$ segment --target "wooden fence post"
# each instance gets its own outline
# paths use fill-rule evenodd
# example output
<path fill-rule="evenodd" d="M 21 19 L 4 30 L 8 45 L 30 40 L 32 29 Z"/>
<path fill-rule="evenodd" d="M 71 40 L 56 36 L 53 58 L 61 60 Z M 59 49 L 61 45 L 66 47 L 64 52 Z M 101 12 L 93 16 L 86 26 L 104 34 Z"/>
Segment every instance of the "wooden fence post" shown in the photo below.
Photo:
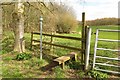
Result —
<path fill-rule="evenodd" d="M 80 53 L 82 53 L 81 58 L 81 63 L 84 63 L 85 50 L 86 42 L 85 38 L 86 39 L 85 35 L 86 37 L 86 33 L 85 22 L 85 12 L 83 12 L 82 15 L 82 39 L 84 39 L 80 42 L 82 42 L 81 45 L 82 43 L 81 48 L 83 51 Z"/>
<path fill-rule="evenodd" d="M 33 37 L 33 32 L 31 32 L 31 44 L 30 48 L 32 51 L 32 47 Z"/>
<path fill-rule="evenodd" d="M 53 35 L 52 37 L 53 33 L 53 30 L 51 34 L 51 39 L 50 43 L 53 44 Z M 50 46 L 50 52 L 53 53 L 53 47 L 55 46 L 51 45 Z"/>

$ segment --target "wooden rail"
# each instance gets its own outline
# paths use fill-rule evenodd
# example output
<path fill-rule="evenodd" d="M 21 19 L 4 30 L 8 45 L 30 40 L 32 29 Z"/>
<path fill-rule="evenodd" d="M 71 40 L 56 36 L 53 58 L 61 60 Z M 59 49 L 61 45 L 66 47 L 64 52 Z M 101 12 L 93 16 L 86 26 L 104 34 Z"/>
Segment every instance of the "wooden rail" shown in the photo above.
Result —
<path fill-rule="evenodd" d="M 76 50 L 81 51 L 85 51 L 79 48 L 67 46 L 56 44 L 55 44 L 48 42 L 44 42 L 43 40 L 43 44 L 46 44 L 55 46 L 64 48 Z M 39 40 L 38 40 L 33 40 L 31 41 L 40 42 Z"/>
<path fill-rule="evenodd" d="M 66 36 L 59 35 L 47 34 L 43 33 L 42 35 L 52 37 L 58 38 L 62 38 L 67 39 L 80 41 L 84 41 L 84 39 L 76 37 Z M 85 49 L 82 49 L 74 47 L 66 46 L 58 44 L 55 44 L 51 42 L 46 42 L 44 41 L 41 43 L 50 45 L 54 46 L 64 48 L 75 50 L 83 52 L 85 52 Z M 38 32 L 31 32 L 31 49 L 33 45 L 34 46 L 32 43 L 33 41 L 36 42 L 41 42 L 38 40 L 33 39 L 33 34 L 40 35 L 40 33 Z"/>
<path fill-rule="evenodd" d="M 73 40 L 83 41 L 86 40 L 81 38 L 75 37 L 66 36 L 58 35 L 54 35 L 42 33 L 42 35 L 47 36 L 60 38 L 70 39 Z M 31 32 L 34 34 L 40 35 L 40 33 L 38 32 Z"/>

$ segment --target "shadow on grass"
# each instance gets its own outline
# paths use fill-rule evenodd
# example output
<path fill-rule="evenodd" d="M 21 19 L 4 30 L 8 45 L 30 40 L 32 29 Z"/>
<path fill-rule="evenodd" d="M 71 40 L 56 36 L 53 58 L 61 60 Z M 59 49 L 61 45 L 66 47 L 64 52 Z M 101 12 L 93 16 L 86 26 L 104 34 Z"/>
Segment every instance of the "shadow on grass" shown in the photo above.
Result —
<path fill-rule="evenodd" d="M 70 60 L 69 63 L 66 64 L 71 68 L 69 69 L 80 70 L 84 70 L 84 65 L 80 63 L 82 62 L 78 62 Z"/>
<path fill-rule="evenodd" d="M 51 69 L 59 65 L 59 63 L 54 61 L 51 62 L 47 65 L 40 68 L 40 70 L 46 72 L 44 71 L 53 70 Z"/>
<path fill-rule="evenodd" d="M 49 64 L 44 66 L 40 68 L 42 71 L 46 71 L 50 70 L 56 66 L 60 65 L 57 63 L 59 62 L 52 61 L 58 57 L 51 54 L 45 53 L 45 52 L 44 50 L 43 57 Z"/>

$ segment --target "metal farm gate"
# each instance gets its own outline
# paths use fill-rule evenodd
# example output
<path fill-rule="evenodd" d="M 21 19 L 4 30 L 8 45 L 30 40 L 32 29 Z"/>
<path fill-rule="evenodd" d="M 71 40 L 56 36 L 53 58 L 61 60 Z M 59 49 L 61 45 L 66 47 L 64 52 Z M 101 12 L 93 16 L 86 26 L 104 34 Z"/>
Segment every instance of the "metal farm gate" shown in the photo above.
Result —
<path fill-rule="evenodd" d="M 101 51 L 100 50 L 104 51 L 108 51 L 112 52 L 113 55 L 114 52 L 118 52 L 116 53 L 120 54 L 120 50 L 118 49 L 113 49 L 99 48 L 98 45 L 98 41 L 109 42 L 118 42 L 119 44 L 120 40 L 116 40 L 106 39 L 102 39 L 98 38 L 99 32 L 120 32 L 120 30 L 116 30 L 102 29 L 97 29 L 96 33 L 96 37 L 94 51 L 94 56 L 93 65 L 93 69 L 100 71 L 107 72 L 111 73 L 120 74 L 120 65 L 119 60 L 120 62 L 120 57 L 116 57 L 112 56 L 114 57 L 110 57 L 106 56 L 108 57 L 104 56 L 99 56 L 97 53 L 97 51 Z M 108 62 L 109 60 L 114 61 L 118 61 L 118 63 L 113 65 L 113 64 Z M 107 62 L 103 62 L 105 63 L 98 61 L 95 60 L 97 59 L 102 59 L 100 60 L 104 59 L 108 61 Z M 112 67 L 112 69 L 115 68 L 118 70 L 109 70 L 108 67 Z M 102 68 L 97 67 L 99 66 L 103 66 Z M 105 69 L 103 68 L 105 66 L 107 67 Z M 109 53 L 108 55 L 110 55 Z"/>

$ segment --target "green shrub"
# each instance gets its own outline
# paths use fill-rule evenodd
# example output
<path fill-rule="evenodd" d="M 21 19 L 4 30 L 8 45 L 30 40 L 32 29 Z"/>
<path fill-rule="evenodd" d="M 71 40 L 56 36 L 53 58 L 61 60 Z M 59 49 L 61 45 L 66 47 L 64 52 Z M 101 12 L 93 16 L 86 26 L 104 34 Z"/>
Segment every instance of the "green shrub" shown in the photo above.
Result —
<path fill-rule="evenodd" d="M 16 60 L 27 60 L 31 58 L 33 56 L 30 54 L 25 53 L 21 53 L 16 56 Z"/>
<path fill-rule="evenodd" d="M 101 78 L 108 78 L 108 75 L 105 73 L 103 73 L 98 71 L 92 70 L 88 72 L 88 75 L 94 78 L 98 78 L 96 79 Z"/>

